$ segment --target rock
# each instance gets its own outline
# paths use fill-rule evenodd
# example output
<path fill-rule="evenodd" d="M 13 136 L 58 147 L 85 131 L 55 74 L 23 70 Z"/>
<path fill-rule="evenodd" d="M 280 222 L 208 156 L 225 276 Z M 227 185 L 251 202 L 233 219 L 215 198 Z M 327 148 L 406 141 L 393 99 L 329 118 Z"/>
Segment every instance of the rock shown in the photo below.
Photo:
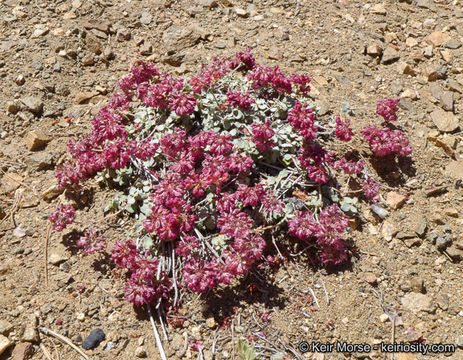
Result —
<path fill-rule="evenodd" d="M 41 195 L 42 199 L 46 201 L 50 201 L 54 199 L 60 195 L 64 190 L 60 188 L 56 185 L 52 185 L 44 191 Z"/>
<path fill-rule="evenodd" d="M 49 261 L 51 264 L 56 266 L 68 260 L 70 258 L 66 255 L 61 253 L 58 253 L 54 252 L 56 253 L 52 253 L 49 258 Z"/>
<path fill-rule="evenodd" d="M 391 241 L 394 236 L 400 231 L 392 221 L 388 219 L 382 225 L 381 230 L 381 234 L 383 238 L 387 241 Z"/>
<path fill-rule="evenodd" d="M 417 293 L 424 293 L 424 282 L 422 278 L 417 278 L 419 277 L 412 279 L 411 284 L 411 290 Z"/>
<path fill-rule="evenodd" d="M 367 47 L 367 54 L 373 57 L 380 57 L 383 52 L 383 50 L 381 46 L 377 44 L 372 44 Z"/>
<path fill-rule="evenodd" d="M 431 45 L 424 48 L 423 53 L 423 55 L 427 58 L 431 58 L 433 55 L 433 46 Z"/>
<path fill-rule="evenodd" d="M 140 20 L 141 23 L 145 25 L 149 25 L 152 21 L 152 15 L 147 12 L 143 12 L 141 15 Z"/>
<path fill-rule="evenodd" d="M 25 236 L 26 236 L 26 231 L 20 228 L 21 227 L 16 227 L 13 231 L 13 236 L 18 237 L 16 238 L 21 238 Z"/>
<path fill-rule="evenodd" d="M 451 52 L 446 50 L 441 50 L 440 53 L 442 57 L 447 63 L 451 63 L 453 59 L 453 56 Z"/>
<path fill-rule="evenodd" d="M 409 248 L 416 246 L 420 246 L 421 244 L 421 239 L 414 237 L 408 237 L 403 239 L 404 244 Z"/>
<path fill-rule="evenodd" d="M 13 329 L 13 325 L 9 322 L 5 320 L 0 320 L 0 334 L 3 335 L 8 335 L 9 332 Z"/>
<path fill-rule="evenodd" d="M 214 329 L 217 325 L 217 324 L 214 318 L 212 317 L 210 317 L 206 319 L 206 326 L 211 329 Z"/>
<path fill-rule="evenodd" d="M 18 112 L 20 109 L 19 105 L 15 102 L 14 101 L 10 101 L 8 102 L 7 103 L 7 112 L 14 115 L 14 114 L 18 113 Z"/>
<path fill-rule="evenodd" d="M 432 0 L 417 0 L 416 3 L 417 7 L 429 9 L 431 9 L 433 6 Z"/>
<path fill-rule="evenodd" d="M 39 341 L 39 335 L 37 329 L 38 320 L 36 316 L 35 315 L 31 315 L 28 319 L 27 323 L 26 324 L 25 330 L 21 338 L 21 341 L 34 343 Z"/>
<path fill-rule="evenodd" d="M 444 43 L 443 42 L 443 47 L 450 49 L 457 49 L 461 47 L 461 42 L 455 39 L 450 39 L 452 40 L 449 40 Z"/>
<path fill-rule="evenodd" d="M 190 47 L 194 46 L 199 40 L 201 36 L 192 26 L 188 27 L 177 25 L 173 25 L 166 29 L 162 35 L 162 39 L 167 52 L 171 54 Z"/>
<path fill-rule="evenodd" d="M 404 74 L 414 76 L 416 75 L 416 71 L 408 64 L 404 62 L 400 62 L 397 67 L 398 71 L 400 74 Z"/>
<path fill-rule="evenodd" d="M 210 9 L 215 7 L 218 5 L 216 0 L 195 0 L 194 2 L 199 6 L 208 8 Z"/>
<path fill-rule="evenodd" d="M 388 315 L 384 313 L 382 314 L 381 314 L 379 318 L 381 323 L 385 323 L 389 321 L 390 319 Z"/>
<path fill-rule="evenodd" d="M 454 98 L 452 93 L 448 91 L 445 91 L 441 94 L 440 99 L 440 103 L 444 110 L 453 112 L 454 108 Z"/>
<path fill-rule="evenodd" d="M 443 251 L 449 246 L 452 244 L 452 235 L 450 234 L 443 234 L 439 236 L 438 236 L 435 243 L 436 247 L 439 251 Z"/>
<path fill-rule="evenodd" d="M 48 34 L 49 30 L 49 28 L 47 27 L 40 27 L 35 29 L 31 36 L 31 38 L 37 38 L 45 35 Z"/>
<path fill-rule="evenodd" d="M 153 50 L 152 45 L 150 43 L 146 42 L 140 47 L 140 54 L 144 56 L 148 56 L 152 54 Z"/>
<path fill-rule="evenodd" d="M 444 215 L 445 215 L 457 218 L 459 217 L 459 211 L 455 208 L 447 208 L 443 210 Z"/>
<path fill-rule="evenodd" d="M 95 62 L 94 55 L 89 53 L 83 57 L 81 61 L 84 66 L 91 66 L 95 64 Z"/>
<path fill-rule="evenodd" d="M 382 57 L 381 62 L 386 65 L 386 64 L 390 64 L 400 59 L 400 55 L 399 54 L 395 49 L 391 47 L 387 47 L 384 52 Z"/>
<path fill-rule="evenodd" d="M 463 250 L 462 248 L 458 248 L 454 243 L 453 245 L 446 249 L 446 252 L 449 257 L 455 262 L 459 262 L 463 260 Z"/>
<path fill-rule="evenodd" d="M 386 198 L 386 202 L 389 206 L 390 207 L 395 210 L 403 206 L 407 199 L 407 197 L 396 192 L 392 191 L 387 194 Z"/>
<path fill-rule="evenodd" d="M 463 180 L 463 160 L 459 160 L 457 161 L 452 161 L 447 165 L 445 169 L 445 173 L 450 176 L 459 180 Z"/>
<path fill-rule="evenodd" d="M 95 329 L 91 331 L 89 335 L 82 344 L 82 347 L 87 350 L 92 349 L 98 346 L 100 342 L 102 342 L 105 338 L 105 334 L 103 330 L 99 329 Z"/>
<path fill-rule="evenodd" d="M 455 339 L 455 344 L 458 348 L 463 349 L 463 336 L 460 336 Z"/>
<path fill-rule="evenodd" d="M 102 21 L 101 19 L 96 20 L 92 19 L 85 21 L 82 24 L 84 28 L 88 30 L 92 29 L 96 29 L 108 35 L 111 31 L 111 26 L 109 22 Z"/>
<path fill-rule="evenodd" d="M 0 355 L 10 346 L 13 344 L 8 338 L 2 335 L 0 335 Z"/>
<path fill-rule="evenodd" d="M 22 97 L 21 101 L 26 107 L 29 111 L 35 115 L 39 115 L 42 113 L 43 109 L 43 103 L 41 99 L 37 97 L 32 96 L 28 96 L 23 98 Z"/>
<path fill-rule="evenodd" d="M 417 235 L 422 238 L 423 238 L 426 232 L 427 228 L 427 221 L 425 217 L 421 215 L 421 217 L 420 215 L 415 223 L 414 230 Z"/>
<path fill-rule="evenodd" d="M 409 47 L 414 47 L 418 45 L 418 41 L 414 38 L 412 37 L 408 37 L 406 40 L 406 45 Z"/>
<path fill-rule="evenodd" d="M 440 98 L 443 92 L 442 88 L 441 87 L 438 83 L 433 83 L 429 85 L 429 88 L 432 96 L 438 101 Z"/>
<path fill-rule="evenodd" d="M 46 152 L 42 151 L 42 152 L 35 153 L 26 157 L 25 162 L 27 166 L 29 166 L 32 170 L 37 171 L 46 170 L 52 168 L 54 164 L 54 160 L 53 156 L 50 152 Z"/>
<path fill-rule="evenodd" d="M 99 94 L 98 91 L 86 91 L 84 92 L 80 92 L 75 95 L 74 100 L 74 104 L 83 104 L 88 103 L 89 100 L 93 97 Z"/>
<path fill-rule="evenodd" d="M 433 46 L 438 47 L 449 40 L 450 40 L 450 36 L 446 33 L 441 32 L 439 31 L 435 31 L 426 37 L 425 40 L 428 44 L 432 44 Z"/>
<path fill-rule="evenodd" d="M 372 273 L 370 272 L 368 272 L 364 274 L 363 277 L 366 282 L 372 285 L 377 284 L 377 280 L 376 276 Z"/>
<path fill-rule="evenodd" d="M 409 293 L 402 297 L 402 304 L 405 309 L 410 311 L 416 314 L 422 311 L 432 313 L 435 311 L 435 307 L 430 296 L 424 294 L 418 293 Z"/>
<path fill-rule="evenodd" d="M 175 333 L 173 336 L 172 340 L 170 343 L 171 348 L 176 351 L 181 349 L 184 345 L 184 340 L 183 336 L 178 333 Z"/>
<path fill-rule="evenodd" d="M 15 82 L 17 85 L 21 86 L 25 83 L 25 79 L 23 75 L 21 74 L 16 77 Z"/>
<path fill-rule="evenodd" d="M 373 5 L 370 9 L 371 12 L 375 14 L 384 15 L 386 15 L 386 9 L 384 4 L 380 3 Z"/>
<path fill-rule="evenodd" d="M 103 59 L 107 61 L 114 59 L 115 57 L 114 53 L 110 47 L 106 47 L 103 51 Z"/>
<path fill-rule="evenodd" d="M 85 39 L 88 50 L 92 52 L 92 53 L 96 55 L 100 55 L 102 52 L 102 45 L 100 41 L 98 40 L 96 36 L 95 36 L 91 33 L 87 33 L 87 35 Z"/>
<path fill-rule="evenodd" d="M 118 30 L 116 36 L 116 40 L 120 42 L 125 41 L 131 40 L 130 39 L 131 37 L 131 33 L 128 29 L 124 28 L 123 28 Z"/>
<path fill-rule="evenodd" d="M 370 207 L 370 208 L 372 211 L 374 213 L 382 219 L 385 219 L 389 213 L 387 213 L 389 212 L 380 206 L 375 204 L 372 204 Z"/>
<path fill-rule="evenodd" d="M 26 144 L 28 148 L 30 151 L 34 151 L 39 149 L 45 146 L 50 140 L 50 139 L 42 130 L 38 129 L 39 130 L 33 130 L 28 133 L 25 139 Z"/>
<path fill-rule="evenodd" d="M 33 345 L 29 343 L 20 343 L 15 346 L 15 347 L 12 352 L 11 356 L 11 360 L 27 360 L 31 358 L 34 354 L 35 351 Z"/>
<path fill-rule="evenodd" d="M 235 12 L 239 17 L 243 17 L 244 18 L 248 16 L 249 15 L 248 13 L 245 9 L 239 8 L 235 8 Z"/>
<path fill-rule="evenodd" d="M 146 350 L 144 349 L 145 348 L 140 346 L 135 349 L 135 355 L 139 358 L 145 358 L 147 355 Z"/>
<path fill-rule="evenodd" d="M 436 126 L 441 132 L 453 132 L 459 128 L 459 121 L 457 117 L 453 114 L 449 112 L 444 111 L 439 108 L 431 113 L 431 118 L 433 122 Z"/>

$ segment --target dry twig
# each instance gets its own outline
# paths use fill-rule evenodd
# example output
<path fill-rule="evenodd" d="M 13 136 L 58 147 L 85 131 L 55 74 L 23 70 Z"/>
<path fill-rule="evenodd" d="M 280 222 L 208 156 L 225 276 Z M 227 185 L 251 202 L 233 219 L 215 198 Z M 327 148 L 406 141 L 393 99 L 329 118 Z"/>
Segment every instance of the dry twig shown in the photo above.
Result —
<path fill-rule="evenodd" d="M 45 274 L 46 286 L 47 288 L 49 284 L 48 279 L 48 246 L 49 238 L 51 233 L 52 225 L 53 224 L 49 223 L 47 229 L 46 238 L 45 236 L 44 253 L 44 260 Z"/>
<path fill-rule="evenodd" d="M 39 329 L 43 334 L 48 335 L 54 336 L 56 338 L 72 347 L 72 348 L 87 360 L 89 360 L 89 357 L 78 347 L 74 344 L 72 342 L 70 339 L 45 327 L 40 327 Z"/>

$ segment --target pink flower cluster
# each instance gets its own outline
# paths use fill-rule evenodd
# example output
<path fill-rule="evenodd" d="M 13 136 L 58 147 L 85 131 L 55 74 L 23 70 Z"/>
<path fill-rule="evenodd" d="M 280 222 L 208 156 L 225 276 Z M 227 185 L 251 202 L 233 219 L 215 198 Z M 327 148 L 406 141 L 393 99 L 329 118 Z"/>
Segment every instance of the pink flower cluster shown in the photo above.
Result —
<path fill-rule="evenodd" d="M 182 271 L 185 286 L 192 291 L 205 292 L 220 284 L 229 284 L 232 279 L 245 274 L 263 259 L 266 242 L 257 224 L 268 224 L 268 219 L 283 211 L 285 204 L 269 189 L 256 170 L 261 165 L 234 146 L 231 136 L 202 130 L 200 116 L 194 110 L 202 107 L 203 92 L 219 90 L 227 95 L 226 102 L 217 106 L 218 112 L 229 111 L 228 107 L 235 107 L 250 112 L 257 98 L 271 99 L 288 97 L 292 94 L 306 96 L 310 89 L 308 76 L 295 74 L 287 75 L 278 67 L 259 66 L 248 48 L 229 59 L 215 58 L 187 82 L 159 72 L 153 64 L 135 62 L 128 76 L 117 82 L 120 89 L 92 122 L 92 132 L 77 142 L 70 142 L 68 146 L 72 159 L 57 169 L 56 175 L 61 188 L 72 188 L 104 169 L 119 169 L 130 166 L 141 176 L 146 176 L 152 181 L 150 192 L 152 211 L 143 222 L 144 229 L 161 241 L 171 242 L 177 255 L 182 257 L 185 264 Z M 315 140 L 318 134 L 325 139 L 325 133 L 319 133 L 314 111 L 301 100 L 296 100 L 292 109 L 288 110 L 287 121 L 304 140 L 297 157 L 301 166 L 306 169 L 309 179 L 319 184 L 327 184 L 331 168 L 339 169 L 349 175 L 360 175 L 364 170 L 364 163 L 345 156 L 334 162 L 334 154 Z M 159 260 L 148 251 L 139 251 L 132 240 L 117 242 L 111 250 L 113 262 L 127 270 L 126 299 L 137 305 L 148 304 L 160 298 L 168 296 L 172 286 L 171 278 L 159 268 Z M 321 210 L 317 219 L 311 211 L 295 211 L 295 217 L 288 222 L 289 233 L 305 242 L 315 236 L 322 261 L 327 264 L 339 264 L 347 258 L 347 250 L 342 237 L 348 225 L 347 219 L 335 204 Z M 370 126 L 361 132 L 377 156 L 395 153 L 405 156 L 412 152 L 408 141 L 402 131 Z M 159 142 L 146 138 L 140 124 L 133 124 L 132 105 L 143 104 L 154 109 L 160 115 L 159 122 L 174 113 L 182 118 L 175 131 L 155 137 Z M 250 137 L 260 152 L 264 153 L 276 148 L 275 131 L 268 120 L 263 121 L 255 119 Z M 76 242 L 86 254 L 101 251 L 106 247 L 105 239 L 92 228 Z M 60 206 L 49 218 L 56 231 L 62 231 L 74 218 L 74 208 Z M 397 101 L 386 99 L 378 103 L 377 113 L 388 121 L 396 120 Z M 250 82 L 249 90 L 228 89 L 224 77 L 231 72 L 239 73 Z M 348 119 L 343 121 L 338 117 L 336 121 L 335 137 L 342 141 L 349 141 L 355 136 Z M 364 177 L 363 182 L 365 197 L 377 200 L 379 186 L 372 178 Z M 151 159 L 155 155 L 156 164 L 148 169 L 139 170 L 140 162 Z M 221 246 L 214 251 L 206 242 L 215 236 L 219 237 Z M 205 232 L 201 237 L 197 232 L 200 224 L 207 224 Z"/>
<path fill-rule="evenodd" d="M 266 121 L 263 123 L 254 122 L 251 126 L 253 134 L 252 136 L 252 140 L 255 144 L 257 148 L 260 152 L 264 153 L 272 149 L 276 144 L 272 139 L 276 131 L 273 130 L 269 121 Z"/>
<path fill-rule="evenodd" d="M 396 113 L 398 110 L 398 106 L 396 105 L 400 102 L 400 98 L 394 99 L 390 99 L 386 98 L 382 100 L 379 100 L 377 103 L 376 115 L 377 114 L 383 117 L 385 121 L 389 122 L 390 121 L 396 121 L 397 117 Z"/>
<path fill-rule="evenodd" d="M 336 124 L 335 135 L 339 140 L 347 142 L 351 140 L 354 134 L 351 128 L 350 127 L 350 119 L 346 119 L 344 122 L 339 118 L 341 117 L 337 117 L 336 120 Z"/>
<path fill-rule="evenodd" d="M 255 103 L 254 99 L 251 98 L 249 94 L 249 90 L 247 93 L 243 94 L 238 90 L 240 89 L 234 89 L 236 90 L 232 92 L 230 91 L 227 92 L 227 100 L 229 105 L 233 107 L 239 107 L 244 110 L 250 110 L 253 103 Z"/>
<path fill-rule="evenodd" d="M 391 154 L 398 154 L 404 156 L 411 155 L 412 151 L 409 141 L 405 134 L 399 130 L 392 130 L 389 128 L 382 128 L 380 129 L 373 125 L 364 128 L 361 133 L 368 142 L 372 150 L 376 156 L 385 156 Z"/>
<path fill-rule="evenodd" d="M 309 178 L 314 181 L 320 184 L 325 184 L 328 180 L 328 175 L 325 166 L 331 164 L 332 162 L 333 153 L 328 151 L 319 144 L 315 143 L 313 144 L 306 144 L 301 148 L 300 153 L 298 159 L 302 167 L 307 168 Z"/>
<path fill-rule="evenodd" d="M 59 232 L 65 229 L 67 225 L 73 223 L 75 218 L 75 210 L 73 206 L 69 205 L 58 205 L 55 211 L 48 216 L 48 220 L 53 224 L 53 230 Z"/>
<path fill-rule="evenodd" d="M 154 205 L 150 217 L 144 221 L 145 229 L 155 234 L 164 241 L 172 241 L 178 239 L 181 234 L 187 233 L 193 229 L 197 217 L 191 213 L 191 200 L 204 196 L 207 191 L 213 191 L 219 194 L 224 183 L 231 179 L 235 175 L 246 171 L 254 162 L 248 157 L 244 157 L 232 151 L 233 147 L 230 136 L 223 136 L 211 131 L 203 131 L 193 136 L 188 136 L 184 130 L 178 130 L 171 134 L 167 134 L 161 141 L 161 150 L 170 162 L 169 169 L 154 189 L 152 196 Z"/>
<path fill-rule="evenodd" d="M 372 177 L 368 176 L 364 176 L 363 181 L 363 192 L 366 197 L 371 200 L 375 201 L 379 200 L 379 194 L 378 192 L 380 187 L 379 185 Z"/>
<path fill-rule="evenodd" d="M 157 258 L 149 259 L 149 250 L 142 255 L 132 240 L 128 240 L 126 243 L 116 240 L 115 246 L 111 249 L 113 261 L 119 266 L 127 269 L 130 275 L 125 288 L 126 300 L 139 306 L 152 303 L 154 300 L 167 296 L 172 287 L 171 281 L 163 271 L 160 272 L 159 281 L 156 276 L 159 262 Z"/>
<path fill-rule="evenodd" d="M 360 160 L 356 161 L 348 160 L 344 157 L 333 163 L 333 167 L 337 169 L 342 169 L 345 174 L 352 175 L 359 174 L 364 168 L 364 162 Z"/>
<path fill-rule="evenodd" d="M 299 135 L 303 137 L 305 141 L 310 141 L 316 138 L 317 128 L 314 122 L 315 120 L 315 115 L 312 109 L 308 107 L 308 105 L 303 105 L 299 102 L 295 102 L 294 107 L 288 112 L 287 121 L 296 129 Z"/>
<path fill-rule="evenodd" d="M 97 252 L 103 251 L 107 246 L 106 241 L 104 236 L 98 234 L 98 230 L 91 228 L 80 237 L 76 244 L 78 247 L 82 247 L 85 255 Z"/>
<path fill-rule="evenodd" d="M 348 219 L 338 207 L 335 203 L 324 208 L 320 213 L 318 222 L 316 221 L 311 211 L 304 212 L 300 211 L 295 211 L 295 217 L 288 222 L 289 233 L 294 236 L 302 240 L 308 240 L 312 237 L 316 238 L 321 250 L 320 258 L 326 264 L 331 264 L 336 265 L 341 263 L 347 259 L 347 250 L 342 239 L 342 233 L 348 228 Z"/>

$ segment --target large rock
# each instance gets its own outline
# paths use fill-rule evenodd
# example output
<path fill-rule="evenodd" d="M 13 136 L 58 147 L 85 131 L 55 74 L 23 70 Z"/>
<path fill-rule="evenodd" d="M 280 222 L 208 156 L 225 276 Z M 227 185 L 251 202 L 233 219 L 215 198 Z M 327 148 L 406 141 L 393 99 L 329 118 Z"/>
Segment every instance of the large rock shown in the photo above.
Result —
<path fill-rule="evenodd" d="M 459 180 L 463 180 L 463 160 L 458 160 L 460 161 L 452 161 L 446 166 L 445 170 L 446 174 L 450 176 Z"/>
<path fill-rule="evenodd" d="M 28 96 L 23 98 L 22 97 L 21 101 L 26 107 L 29 111 L 35 115 L 39 115 L 42 113 L 43 109 L 43 103 L 41 99 L 37 97 L 32 96 Z"/>
<path fill-rule="evenodd" d="M 395 210 L 401 207 L 406 202 L 407 198 L 407 197 L 403 195 L 393 191 L 392 191 L 387 194 L 386 199 L 387 204 L 393 209 Z"/>
<path fill-rule="evenodd" d="M 435 31 L 426 37 L 426 42 L 433 45 L 434 46 L 438 47 L 444 43 L 450 40 L 450 36 L 446 33 L 441 32 L 439 31 Z"/>
<path fill-rule="evenodd" d="M 53 156 L 50 152 L 46 152 L 42 151 L 41 152 L 35 153 L 26 157 L 25 161 L 26 165 L 33 169 L 33 170 L 38 171 L 50 169 L 54 166 L 54 160 Z"/>
<path fill-rule="evenodd" d="M 13 344 L 8 338 L 2 335 L 0 335 L 0 355 L 10 346 Z"/>
<path fill-rule="evenodd" d="M 431 113 L 431 118 L 434 123 L 438 129 L 442 132 L 453 132 L 459 128 L 459 120 L 453 113 L 438 109 Z"/>
<path fill-rule="evenodd" d="M 0 320 L 0 334 L 3 335 L 8 335 L 9 332 L 13 329 L 13 325 L 7 321 L 5 320 Z"/>
<path fill-rule="evenodd" d="M 25 330 L 21 338 L 21 341 L 34 343 L 39 341 L 39 335 L 37 329 L 38 318 L 34 315 L 30 315 L 28 319 L 26 325 Z"/>
<path fill-rule="evenodd" d="M 34 151 L 39 149 L 46 145 L 50 140 L 48 137 L 42 130 L 38 129 L 39 130 L 33 130 L 28 133 L 25 139 L 26 144 L 29 150 Z"/>
<path fill-rule="evenodd" d="M 11 355 L 11 360 L 27 360 L 29 359 L 33 356 L 34 352 L 34 348 L 32 344 L 28 343 L 19 343 L 19 344 L 15 346 Z"/>
<path fill-rule="evenodd" d="M 178 25 L 173 25 L 164 31 L 162 38 L 165 47 L 168 53 L 174 53 L 183 49 L 188 48 L 194 46 L 198 42 L 200 38 L 200 34 L 191 26 L 187 27 Z"/>
<path fill-rule="evenodd" d="M 422 311 L 426 312 L 431 313 L 435 311 L 435 307 L 431 297 L 427 295 L 419 293 L 410 293 L 405 295 L 402 299 L 402 304 L 405 309 L 410 311 L 416 314 Z"/>
<path fill-rule="evenodd" d="M 384 52 L 382 57 L 381 62 L 384 64 L 390 64 L 400 59 L 400 55 L 395 49 L 391 47 L 387 47 Z"/>
<path fill-rule="evenodd" d="M 97 55 L 101 54 L 102 52 L 102 45 L 101 43 L 96 36 L 91 33 L 87 33 L 86 37 L 85 39 L 87 48 L 93 53 Z"/>

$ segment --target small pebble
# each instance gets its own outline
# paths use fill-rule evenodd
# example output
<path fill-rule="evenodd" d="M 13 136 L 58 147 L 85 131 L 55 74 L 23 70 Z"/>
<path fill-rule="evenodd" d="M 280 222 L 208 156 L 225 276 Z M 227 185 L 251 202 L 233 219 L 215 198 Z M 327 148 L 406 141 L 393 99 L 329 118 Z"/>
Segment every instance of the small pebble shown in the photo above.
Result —
<path fill-rule="evenodd" d="M 87 349 L 92 349 L 98 346 L 100 342 L 102 342 L 105 338 L 105 334 L 103 330 L 99 329 L 95 329 L 91 331 L 89 335 L 85 340 L 82 345 L 83 348 L 89 350 Z"/>
<path fill-rule="evenodd" d="M 145 349 L 144 348 L 140 346 L 135 349 L 135 355 L 139 358 L 145 358 L 147 354 Z"/>

